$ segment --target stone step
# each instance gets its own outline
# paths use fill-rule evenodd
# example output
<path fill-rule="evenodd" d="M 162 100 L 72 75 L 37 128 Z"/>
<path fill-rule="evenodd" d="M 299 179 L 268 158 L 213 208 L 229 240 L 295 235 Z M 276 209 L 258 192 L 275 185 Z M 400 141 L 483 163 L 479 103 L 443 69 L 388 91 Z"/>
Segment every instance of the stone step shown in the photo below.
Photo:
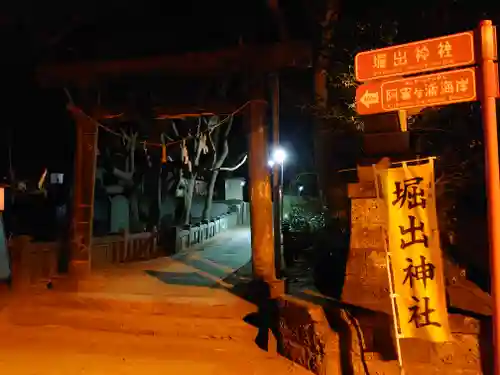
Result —
<path fill-rule="evenodd" d="M 197 339 L 184 337 L 169 339 L 158 337 L 135 335 L 126 335 L 121 333 L 96 331 L 90 332 L 63 327 L 45 326 L 36 328 L 21 326 L 6 326 L 0 325 L 0 351 L 0 366 L 2 373 L 25 375 L 85 374 L 91 375 L 114 374 L 129 375 L 143 373 L 188 374 L 246 375 L 265 374 L 289 374 L 306 375 L 311 373 L 279 356 L 261 350 L 252 341 L 246 344 L 225 340 Z"/>
<path fill-rule="evenodd" d="M 141 335 L 172 337 L 187 337 L 210 338 L 224 340 L 236 340 L 252 342 L 257 334 L 257 328 L 245 322 L 244 318 L 248 315 L 256 312 L 256 307 L 246 301 L 234 298 L 220 300 L 202 296 L 160 296 L 125 294 L 87 293 L 77 293 L 49 291 L 20 296 L 15 293 L 10 294 L 9 298 L 2 298 L 0 305 L 0 320 L 7 324 L 23 326 L 60 326 L 86 330 L 118 332 Z"/>
<path fill-rule="evenodd" d="M 393 360 L 387 361 L 382 360 L 373 355 L 373 353 L 367 353 L 365 360 L 352 360 L 352 373 L 356 375 L 374 374 L 381 375 L 391 375 L 400 374 L 400 369 L 397 361 Z M 408 369 L 405 369 L 405 375 L 417 375 L 413 372 L 408 373 Z M 342 369 L 345 371 L 350 371 L 350 369 Z M 426 375 L 430 375 L 428 372 Z"/>
<path fill-rule="evenodd" d="M 1 324 L 31 327 L 36 326 L 42 326 L 69 327 L 77 330 L 115 332 L 138 335 L 172 338 L 186 337 L 204 339 L 252 342 L 257 334 L 258 329 L 237 318 L 213 318 L 188 316 L 186 317 L 137 313 L 110 311 L 64 308 L 41 306 L 26 306 L 4 309 L 0 314 L 0 320 Z"/>
<path fill-rule="evenodd" d="M 251 303 L 237 297 L 221 298 L 217 295 L 213 296 L 200 295 L 169 295 L 165 296 L 159 295 L 134 294 L 100 293 L 78 293 L 49 291 L 39 293 L 17 296 L 14 292 L 8 297 L 2 298 L 2 305 L 20 308 L 29 308 L 50 307 L 55 308 L 93 311 L 103 311 L 121 313 L 126 312 L 131 314 L 162 315 L 188 317 L 198 317 L 224 319 L 243 319 L 246 315 L 257 311 L 257 307 Z"/>

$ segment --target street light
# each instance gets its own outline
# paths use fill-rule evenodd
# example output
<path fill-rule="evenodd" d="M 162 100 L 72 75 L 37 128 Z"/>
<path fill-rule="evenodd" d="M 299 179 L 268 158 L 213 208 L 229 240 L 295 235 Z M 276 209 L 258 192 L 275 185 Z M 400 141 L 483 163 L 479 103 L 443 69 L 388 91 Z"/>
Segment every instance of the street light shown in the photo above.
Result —
<path fill-rule="evenodd" d="M 279 263 L 281 264 L 282 233 L 282 223 L 284 218 L 283 211 L 283 195 L 284 173 L 284 163 L 287 157 L 286 151 L 280 147 L 274 149 L 271 155 L 271 159 L 268 161 L 268 165 L 273 169 L 273 192 L 274 200 L 273 204 L 274 208 L 274 232 L 276 253 L 276 257 L 279 257 Z M 277 276 L 280 278 L 281 266 L 277 266 Z"/>
<path fill-rule="evenodd" d="M 272 154 L 272 158 L 268 161 L 268 165 L 272 168 L 274 168 L 274 173 L 279 173 L 280 175 L 280 180 L 277 186 L 273 187 L 278 190 L 279 197 L 280 211 L 280 221 L 284 220 L 283 219 L 283 195 L 284 173 L 284 163 L 287 157 L 286 151 L 283 148 L 279 147 L 275 148 Z M 279 172 L 278 171 L 278 167 L 281 167 Z"/>
<path fill-rule="evenodd" d="M 284 221 L 283 220 L 283 199 L 284 169 L 284 163 L 287 157 L 286 151 L 282 148 L 276 148 L 273 153 L 273 161 L 275 168 L 277 168 L 276 163 L 281 167 L 280 170 L 279 193 L 280 215 L 280 222 Z M 281 225 L 280 227 L 280 233 L 281 231 Z M 274 171 L 277 173 L 277 170 Z"/>
<path fill-rule="evenodd" d="M 281 148 L 278 148 L 274 150 L 273 155 L 273 161 L 283 166 L 283 164 L 287 156 L 285 150 Z"/>
<path fill-rule="evenodd" d="M 299 196 L 300 194 L 304 189 L 304 186 L 303 185 L 299 185 L 298 188 Z"/>

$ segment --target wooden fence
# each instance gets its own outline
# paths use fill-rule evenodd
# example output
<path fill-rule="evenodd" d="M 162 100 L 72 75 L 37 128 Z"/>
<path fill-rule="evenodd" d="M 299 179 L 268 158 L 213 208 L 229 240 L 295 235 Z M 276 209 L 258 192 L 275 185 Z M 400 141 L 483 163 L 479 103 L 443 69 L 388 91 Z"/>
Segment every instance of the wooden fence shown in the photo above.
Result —
<path fill-rule="evenodd" d="M 218 234 L 239 225 L 248 225 L 248 204 L 244 204 L 235 211 L 204 222 L 182 227 L 174 227 L 172 232 L 167 236 L 168 240 L 159 247 L 158 240 L 159 234 L 155 232 L 149 232 L 133 234 L 125 233 L 93 238 L 91 249 L 91 268 L 96 269 L 108 267 L 114 264 L 152 259 L 183 251 L 212 239 Z M 21 288 L 36 284 L 45 285 L 56 277 L 61 270 L 61 266 L 67 266 L 68 243 L 62 242 L 36 242 L 29 236 L 19 236 L 12 239 L 9 244 L 9 250 L 12 287 Z"/>
<path fill-rule="evenodd" d="M 152 259 L 165 255 L 161 249 L 157 245 L 157 240 L 158 236 L 156 232 L 146 232 L 144 233 L 131 234 L 125 233 L 118 235 L 113 235 L 94 238 L 92 243 L 91 254 L 91 264 L 92 268 L 98 268 L 115 263 L 119 263 L 144 260 Z"/>

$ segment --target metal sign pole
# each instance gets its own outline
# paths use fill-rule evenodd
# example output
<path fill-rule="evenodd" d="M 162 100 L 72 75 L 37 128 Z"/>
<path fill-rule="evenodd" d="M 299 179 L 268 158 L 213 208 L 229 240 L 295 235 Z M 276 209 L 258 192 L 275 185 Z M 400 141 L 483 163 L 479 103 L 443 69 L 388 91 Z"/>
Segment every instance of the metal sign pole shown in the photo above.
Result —
<path fill-rule="evenodd" d="M 494 61 L 496 54 L 495 31 L 491 20 L 484 20 L 479 24 L 481 49 L 480 61 L 481 89 L 480 96 L 484 135 L 486 184 L 488 215 L 489 246 L 490 254 L 491 292 L 493 303 L 493 332 L 494 364 L 495 374 L 500 375 L 500 273 L 500 186 L 497 123 L 496 108 L 496 100 L 499 84 L 496 72 L 497 67 Z"/>

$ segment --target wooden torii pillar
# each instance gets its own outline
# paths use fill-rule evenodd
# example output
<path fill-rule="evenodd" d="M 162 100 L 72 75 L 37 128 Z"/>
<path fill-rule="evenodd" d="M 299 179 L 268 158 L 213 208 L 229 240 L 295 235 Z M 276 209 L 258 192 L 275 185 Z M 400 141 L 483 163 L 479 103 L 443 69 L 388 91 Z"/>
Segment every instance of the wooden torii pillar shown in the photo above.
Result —
<path fill-rule="evenodd" d="M 271 196 L 270 172 L 268 164 L 268 141 L 266 125 L 266 113 L 267 107 L 265 86 L 262 77 L 254 76 L 249 90 L 250 100 L 249 108 L 245 113 L 249 134 L 249 180 L 251 223 L 252 257 L 253 273 L 255 281 L 261 281 L 271 285 L 276 281 L 274 250 L 273 221 L 273 206 Z"/>
<path fill-rule="evenodd" d="M 74 174 L 72 217 L 71 228 L 71 238 L 69 272 L 75 281 L 85 279 L 90 271 L 91 263 L 91 252 L 93 232 L 94 195 L 96 164 L 98 132 L 98 128 L 97 123 L 87 116 L 77 108 L 68 104 L 68 109 L 71 113 L 76 125 L 75 161 Z"/>

